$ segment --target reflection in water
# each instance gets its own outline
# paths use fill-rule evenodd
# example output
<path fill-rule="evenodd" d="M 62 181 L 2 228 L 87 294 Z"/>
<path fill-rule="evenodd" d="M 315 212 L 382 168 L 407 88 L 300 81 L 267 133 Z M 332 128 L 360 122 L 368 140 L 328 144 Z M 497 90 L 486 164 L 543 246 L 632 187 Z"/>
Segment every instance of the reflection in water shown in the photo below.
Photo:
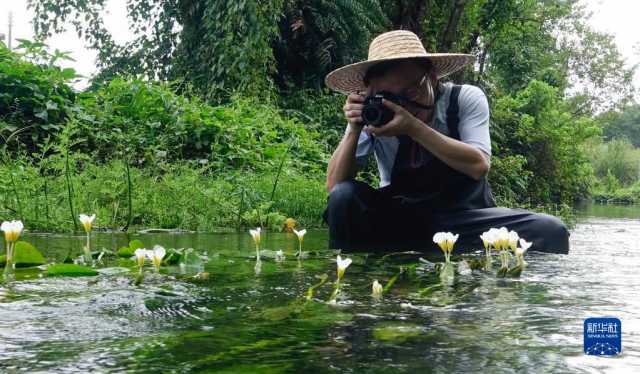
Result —
<path fill-rule="evenodd" d="M 232 372 L 287 371 L 337 371 L 478 372 L 640 372 L 640 323 L 636 317 L 640 304 L 640 265 L 638 236 L 640 221 L 628 218 L 640 212 L 626 207 L 623 218 L 593 217 L 600 207 L 581 210 L 582 219 L 572 231 L 570 255 L 527 253 L 528 268 L 520 279 L 501 279 L 477 271 L 457 278 L 453 286 L 438 287 L 419 293 L 434 282 L 427 270 L 400 277 L 382 299 L 371 298 L 371 283 L 377 278 L 383 285 L 397 273 L 401 264 L 417 264 L 420 254 L 384 257 L 350 254 L 354 261 L 345 275 L 337 306 L 327 304 L 335 277 L 335 253 L 326 249 L 326 231 L 310 231 L 305 237 L 305 260 L 297 261 L 298 241 L 293 234 L 262 234 L 264 254 L 257 272 L 254 243 L 247 233 L 233 234 L 127 235 L 95 234 L 92 247 L 117 249 L 136 237 L 149 247 L 157 243 L 169 248 L 191 247 L 207 252 L 209 260 L 203 269 L 209 277 L 196 277 L 168 267 L 159 273 L 147 272 L 142 286 L 132 285 L 135 273 L 112 269 L 92 278 L 40 278 L 37 272 L 16 271 L 22 279 L 7 287 L 0 287 L 0 366 L 4 370 L 45 371 L 177 371 L 226 370 Z M 622 319 L 623 355 L 615 358 L 590 357 L 582 353 L 582 325 L 585 318 L 609 315 Z M 81 254 L 85 236 L 33 235 L 26 237 L 53 260 L 60 261 L 70 249 L 77 255 Z M 276 250 L 283 250 L 284 261 L 275 261 Z M 308 288 L 317 284 L 310 301 L 306 299 Z M 110 266 L 129 266 L 113 259 Z"/>

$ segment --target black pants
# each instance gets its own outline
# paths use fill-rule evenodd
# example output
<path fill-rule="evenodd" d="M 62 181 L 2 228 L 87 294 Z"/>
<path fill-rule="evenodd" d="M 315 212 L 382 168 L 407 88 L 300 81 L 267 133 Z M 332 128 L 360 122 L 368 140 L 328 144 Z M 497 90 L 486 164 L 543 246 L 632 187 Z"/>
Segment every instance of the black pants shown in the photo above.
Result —
<path fill-rule="evenodd" d="M 363 182 L 349 180 L 335 185 L 328 198 L 328 206 L 323 215 L 325 222 L 329 225 L 330 241 L 329 245 L 332 249 L 378 251 L 417 250 L 437 250 L 437 246 L 432 240 L 434 232 L 447 231 L 460 235 L 455 247 L 455 253 L 466 252 L 483 248 L 482 242 L 479 236 L 492 227 L 498 228 L 503 226 L 518 233 L 520 237 L 533 243 L 529 250 L 565 254 L 569 252 L 569 231 L 559 218 L 548 214 L 531 212 L 526 210 L 497 207 L 442 213 L 431 213 L 426 209 L 406 204 L 388 194 L 385 188 L 376 189 Z"/>

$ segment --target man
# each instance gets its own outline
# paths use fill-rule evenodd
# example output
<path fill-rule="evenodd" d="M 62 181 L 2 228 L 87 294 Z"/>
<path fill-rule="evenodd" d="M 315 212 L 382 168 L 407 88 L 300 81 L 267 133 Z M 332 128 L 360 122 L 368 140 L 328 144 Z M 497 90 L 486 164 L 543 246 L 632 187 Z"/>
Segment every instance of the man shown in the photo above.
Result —
<path fill-rule="evenodd" d="M 492 227 L 508 227 L 533 244 L 530 250 L 560 253 L 568 253 L 569 232 L 561 220 L 553 216 L 524 210 L 497 207 L 486 179 L 490 167 L 491 145 L 489 131 L 489 109 L 486 97 L 480 88 L 469 85 L 456 86 L 450 83 L 441 83 L 440 79 L 474 61 L 474 56 L 462 54 L 427 53 L 418 37 L 409 31 L 399 30 L 381 34 L 370 43 L 368 60 L 341 67 L 328 74 L 325 80 L 328 87 L 348 95 L 343 111 L 348 123 L 343 138 L 331 158 L 327 172 L 328 205 L 323 217 L 329 226 L 331 248 L 358 250 L 391 250 L 436 248 L 431 239 L 435 232 L 446 231 L 461 234 L 455 248 L 460 251 L 482 249 L 480 234 Z M 403 99 L 402 105 L 383 99 L 382 104 L 392 111 L 391 121 L 381 126 L 364 125 L 362 115 L 365 96 L 388 91 Z M 353 178 L 370 154 L 375 154 L 380 176 L 380 187 L 376 189 Z"/>

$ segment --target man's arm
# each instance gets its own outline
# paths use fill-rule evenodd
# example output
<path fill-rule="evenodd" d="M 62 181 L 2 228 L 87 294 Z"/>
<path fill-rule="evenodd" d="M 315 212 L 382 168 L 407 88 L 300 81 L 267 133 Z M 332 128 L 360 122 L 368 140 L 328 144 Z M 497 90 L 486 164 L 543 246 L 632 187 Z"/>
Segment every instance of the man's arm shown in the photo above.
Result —
<path fill-rule="evenodd" d="M 361 128 L 353 128 L 350 126 L 346 132 L 338 146 L 334 152 L 329 162 L 327 170 L 327 177 L 326 184 L 327 192 L 330 193 L 334 185 L 341 182 L 355 177 L 357 171 L 356 156 L 356 151 Z"/>

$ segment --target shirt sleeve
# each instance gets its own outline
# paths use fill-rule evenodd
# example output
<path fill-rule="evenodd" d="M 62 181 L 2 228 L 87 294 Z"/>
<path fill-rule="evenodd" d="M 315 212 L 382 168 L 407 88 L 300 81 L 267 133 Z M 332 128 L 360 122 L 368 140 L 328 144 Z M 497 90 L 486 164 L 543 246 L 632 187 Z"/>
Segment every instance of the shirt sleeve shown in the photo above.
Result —
<path fill-rule="evenodd" d="M 356 163 L 359 169 L 363 168 L 366 164 L 368 158 L 374 151 L 374 143 L 375 139 L 363 130 L 360 133 L 356 150 Z M 348 130 L 348 124 L 345 130 L 345 135 Z"/>
<path fill-rule="evenodd" d="M 460 91 L 459 100 L 459 116 L 460 120 L 459 125 L 460 140 L 465 143 L 469 144 L 478 148 L 490 156 L 491 154 L 491 144 L 489 126 L 489 120 L 490 114 L 488 102 L 485 94 L 480 88 L 472 85 L 464 85 Z"/>

